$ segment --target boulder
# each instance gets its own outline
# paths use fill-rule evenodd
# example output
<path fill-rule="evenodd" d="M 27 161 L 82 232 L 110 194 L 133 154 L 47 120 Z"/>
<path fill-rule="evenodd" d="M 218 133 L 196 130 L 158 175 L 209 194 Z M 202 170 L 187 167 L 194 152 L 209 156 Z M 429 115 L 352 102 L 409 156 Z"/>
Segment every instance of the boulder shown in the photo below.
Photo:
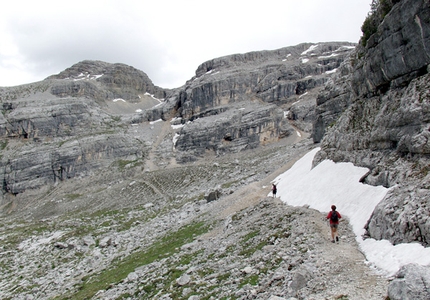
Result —
<path fill-rule="evenodd" d="M 430 299 L 430 289 L 428 288 L 430 285 L 430 266 L 423 266 L 416 264 L 409 264 L 402 267 L 397 273 L 392 281 L 389 285 L 388 290 L 388 296 L 390 300 L 403 300 L 407 299 L 422 300 Z"/>

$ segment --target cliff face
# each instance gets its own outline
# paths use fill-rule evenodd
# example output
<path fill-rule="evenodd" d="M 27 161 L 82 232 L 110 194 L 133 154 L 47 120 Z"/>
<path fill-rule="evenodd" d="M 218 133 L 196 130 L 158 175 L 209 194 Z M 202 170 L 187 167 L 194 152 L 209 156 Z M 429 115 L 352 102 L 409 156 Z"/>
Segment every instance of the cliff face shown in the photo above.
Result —
<path fill-rule="evenodd" d="M 349 43 L 321 43 L 319 44 L 303 44 L 271 51 L 263 51 L 232 55 L 211 60 L 200 65 L 196 71 L 196 75 L 182 87 L 176 90 L 168 97 L 163 105 L 147 112 L 147 119 L 152 120 L 159 118 L 167 120 L 173 117 L 180 119 L 184 127 L 177 135 L 176 148 L 181 161 L 194 160 L 210 149 L 217 153 L 234 152 L 259 146 L 289 135 L 294 131 L 291 124 L 306 132 L 310 131 L 314 114 L 315 96 L 356 45 Z M 284 112 L 288 112 L 288 118 L 283 117 Z"/>
<path fill-rule="evenodd" d="M 0 121 L 1 150 L 0 173 L 3 195 L 16 195 L 27 190 L 35 189 L 96 171 L 116 161 L 137 161 L 145 157 L 145 146 L 142 141 L 127 133 L 127 127 L 122 119 L 139 107 L 143 109 L 150 107 L 159 102 L 148 94 L 165 95 L 168 91 L 155 86 L 143 72 L 122 64 L 111 64 L 100 62 L 85 61 L 75 65 L 68 69 L 43 81 L 21 86 L 0 89 L 1 108 Z"/>
<path fill-rule="evenodd" d="M 396 2 L 380 24 L 377 30 L 369 39 L 365 47 L 360 46 L 341 68 L 346 72 L 339 72 L 334 80 L 330 82 L 318 97 L 313 135 L 314 141 L 318 142 L 322 139 L 322 149 L 315 163 L 327 157 L 335 161 L 350 161 L 357 165 L 367 167 L 371 170 L 363 182 L 392 188 L 385 199 L 377 207 L 367 227 L 369 236 L 378 239 L 385 238 L 395 243 L 418 241 L 425 245 L 430 243 L 430 219 L 428 215 L 430 194 L 429 186 L 430 178 L 430 105 L 428 65 L 430 61 L 430 5 L 428 1 L 405 0 Z"/>
<path fill-rule="evenodd" d="M 21 86 L 0 89 L 1 110 L 0 119 L 1 152 L 0 177 L 4 199 L 10 196 L 52 185 L 76 177 L 85 176 L 112 164 L 122 165 L 129 161 L 139 165 L 154 158 L 148 156 L 149 147 L 155 147 L 160 158 L 183 163 L 199 159 L 208 151 L 217 155 L 251 149 L 276 141 L 295 132 L 290 122 L 305 131 L 309 131 L 313 113 L 315 95 L 355 46 L 349 43 L 322 43 L 318 44 L 304 44 L 272 51 L 264 51 L 233 55 L 208 61 L 199 66 L 195 76 L 182 87 L 174 90 L 163 89 L 154 85 L 145 73 L 130 66 L 94 61 L 82 61 L 56 75 L 52 75 L 43 81 Z M 147 132 L 152 131 L 148 122 L 161 118 L 170 121 L 180 129 L 159 138 Z M 284 111 L 290 111 L 289 119 L 284 117 Z"/>
<path fill-rule="evenodd" d="M 46 80 L 60 79 L 62 84 L 58 83 L 52 86 L 51 93 L 59 97 L 72 96 L 85 96 L 99 101 L 105 101 L 111 99 L 119 98 L 130 101 L 138 101 L 139 94 L 148 93 L 153 95 L 158 98 L 165 98 L 169 90 L 155 86 L 145 73 L 130 66 L 118 63 L 112 64 L 100 61 L 82 61 L 61 72 L 56 75 L 49 76 Z"/>

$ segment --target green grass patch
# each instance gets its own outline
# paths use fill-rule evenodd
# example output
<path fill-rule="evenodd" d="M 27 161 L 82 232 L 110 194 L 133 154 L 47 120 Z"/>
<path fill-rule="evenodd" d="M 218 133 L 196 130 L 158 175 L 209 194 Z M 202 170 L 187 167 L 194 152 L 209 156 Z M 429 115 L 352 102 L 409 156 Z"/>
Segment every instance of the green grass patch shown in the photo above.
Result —
<path fill-rule="evenodd" d="M 81 194 L 68 194 L 64 196 L 66 197 L 68 201 L 74 200 L 82 196 Z"/>
<path fill-rule="evenodd" d="M 241 251 L 240 251 L 239 255 L 248 257 L 255 253 L 256 251 L 261 250 L 264 246 L 268 245 L 267 241 L 264 240 L 253 246 L 244 246 L 244 249 Z"/>
<path fill-rule="evenodd" d="M 7 146 L 8 144 L 8 140 L 3 140 L 1 141 L 0 142 L 0 150 L 4 150 Z"/>
<path fill-rule="evenodd" d="M 244 279 L 239 285 L 239 288 L 241 288 L 246 285 L 248 284 L 254 286 L 258 285 L 258 278 L 259 280 L 258 274 L 253 274 L 245 278 Z"/>
<path fill-rule="evenodd" d="M 256 231 L 252 231 L 243 237 L 240 243 L 242 247 L 242 249 L 239 253 L 239 255 L 246 256 L 248 257 L 258 250 L 260 250 L 269 243 L 265 240 L 263 240 L 257 243 L 258 244 L 254 243 L 257 241 L 253 241 L 255 237 L 257 237 L 260 233 L 257 229 Z"/>
<path fill-rule="evenodd" d="M 242 243 L 246 243 L 253 238 L 259 235 L 259 231 L 257 230 L 255 231 L 253 231 L 249 233 L 242 238 Z"/>
<path fill-rule="evenodd" d="M 126 168 L 133 168 L 139 166 L 143 164 L 143 161 L 139 160 L 119 160 L 115 162 L 115 165 L 122 171 Z"/>
<path fill-rule="evenodd" d="M 123 280 L 138 267 L 149 264 L 167 255 L 171 255 L 177 251 L 183 245 L 192 241 L 195 237 L 207 232 L 210 226 L 202 222 L 187 225 L 177 231 L 169 234 L 159 241 L 155 243 L 150 247 L 142 251 L 137 251 L 124 258 L 114 260 L 112 264 L 109 268 L 102 271 L 100 273 L 84 279 L 77 293 L 65 296 L 60 299 L 88 299 L 94 296 L 100 290 L 106 290 L 113 284 L 117 284 Z M 178 273 L 173 271 L 169 277 L 168 281 L 175 280 Z M 147 287 L 150 293 L 155 292 Z"/>

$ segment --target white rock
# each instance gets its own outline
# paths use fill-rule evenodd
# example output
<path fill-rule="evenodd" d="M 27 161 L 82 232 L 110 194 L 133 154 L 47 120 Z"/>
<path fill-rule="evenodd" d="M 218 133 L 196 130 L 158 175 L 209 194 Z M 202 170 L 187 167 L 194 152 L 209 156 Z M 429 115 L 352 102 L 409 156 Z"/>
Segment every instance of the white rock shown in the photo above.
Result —
<path fill-rule="evenodd" d="M 187 284 L 191 281 L 191 277 L 187 274 L 183 274 L 181 277 L 176 280 L 176 281 L 178 285 L 183 286 Z"/>

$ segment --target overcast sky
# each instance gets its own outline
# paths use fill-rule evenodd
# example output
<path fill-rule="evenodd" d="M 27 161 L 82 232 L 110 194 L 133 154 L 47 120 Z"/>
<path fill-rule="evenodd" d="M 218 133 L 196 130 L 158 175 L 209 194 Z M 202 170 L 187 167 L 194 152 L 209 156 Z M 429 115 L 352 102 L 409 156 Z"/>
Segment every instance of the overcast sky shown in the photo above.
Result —
<path fill-rule="evenodd" d="M 41 80 L 52 74 L 56 74 L 76 63 L 86 59 L 128 64 L 145 72 L 156 85 L 167 88 L 179 87 L 192 77 L 199 64 L 214 58 L 231 54 L 262 50 L 271 50 L 306 42 L 317 42 L 340 41 L 358 42 L 361 35 L 360 28 L 370 8 L 371 0 L 267 0 L 263 1 L 223 0 L 212 1 L 172 0 L 117 0 L 75 0 L 71 1 L 25 0 L 14 0 L 2 5 L 0 12 L 0 86 L 12 86 Z"/>

